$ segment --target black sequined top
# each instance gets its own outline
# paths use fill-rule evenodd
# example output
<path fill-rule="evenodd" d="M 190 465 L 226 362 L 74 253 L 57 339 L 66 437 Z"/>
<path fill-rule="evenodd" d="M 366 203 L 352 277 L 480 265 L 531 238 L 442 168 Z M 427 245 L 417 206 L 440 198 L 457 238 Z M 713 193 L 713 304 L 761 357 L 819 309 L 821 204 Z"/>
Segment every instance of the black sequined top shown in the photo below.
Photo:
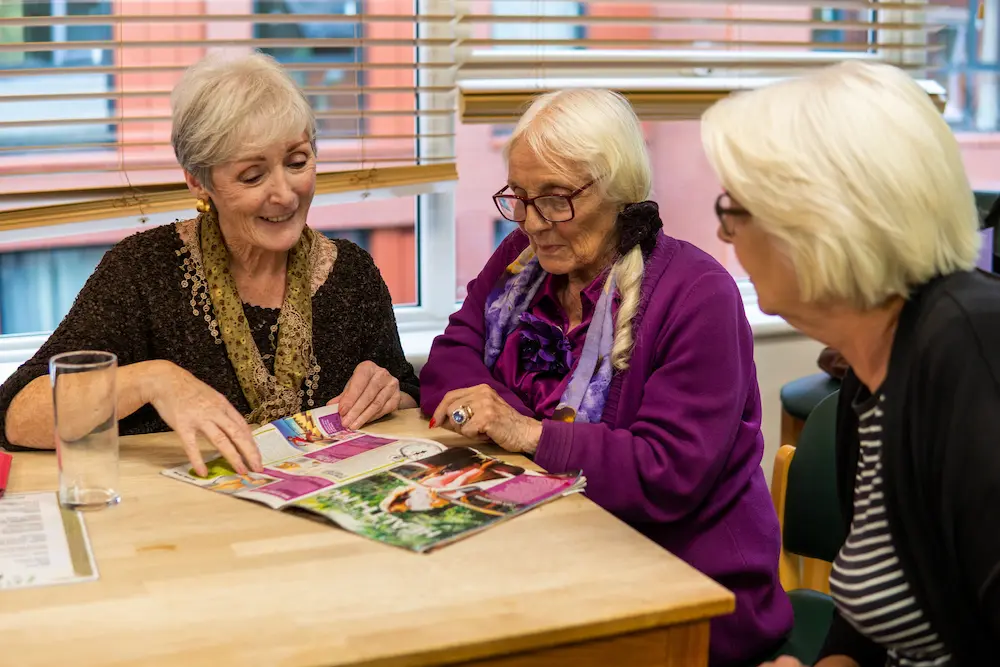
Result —
<path fill-rule="evenodd" d="M 216 344 L 203 317 L 192 315 L 190 289 L 182 285 L 185 270 L 177 251 L 184 246 L 175 225 L 164 225 L 129 237 L 114 246 L 105 256 L 78 296 L 69 313 L 37 353 L 0 386 L 0 445 L 12 449 L 5 437 L 5 413 L 14 397 L 32 380 L 48 372 L 48 359 L 58 353 L 76 350 L 102 350 L 116 353 L 120 366 L 159 358 L 179 365 L 226 396 L 243 415 L 251 412 L 223 345 Z M 340 394 L 358 364 L 368 359 L 388 370 L 400 383 L 401 390 L 419 402 L 418 379 L 402 351 L 388 289 L 371 257 L 362 249 L 346 240 L 336 240 L 337 258 L 327 278 L 313 296 L 313 349 L 321 370 L 315 403 L 318 407 Z M 269 369 L 273 370 L 274 347 L 270 338 L 271 326 L 277 323 L 279 310 L 246 305 L 244 309 L 253 337 Z M 129 435 L 169 430 L 151 405 L 147 405 L 119 422 L 120 434 Z"/>

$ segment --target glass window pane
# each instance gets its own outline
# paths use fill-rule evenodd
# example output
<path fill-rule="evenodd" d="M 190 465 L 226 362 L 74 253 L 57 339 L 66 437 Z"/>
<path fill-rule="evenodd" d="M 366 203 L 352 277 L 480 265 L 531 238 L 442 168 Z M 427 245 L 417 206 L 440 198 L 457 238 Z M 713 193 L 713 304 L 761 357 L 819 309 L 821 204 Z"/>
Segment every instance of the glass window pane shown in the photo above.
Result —
<path fill-rule="evenodd" d="M 107 250 L 109 246 L 86 246 L 82 247 L 57 247 L 0 253 L 0 334 L 20 334 L 52 331 L 66 314 L 80 290 Z"/>
<path fill-rule="evenodd" d="M 415 305 L 418 301 L 417 295 L 418 275 L 415 226 L 417 197 L 369 200 L 356 203 L 321 206 L 314 205 L 310 211 L 308 225 L 332 238 L 346 239 L 362 247 L 372 256 L 386 283 L 395 305 Z"/>
<path fill-rule="evenodd" d="M 941 28 L 929 37 L 935 48 L 931 53 L 931 68 L 928 74 L 947 90 L 945 117 L 958 132 L 978 132 L 981 143 L 996 143 L 1000 126 L 1000 11 L 985 11 L 980 17 L 978 0 L 953 0 L 946 6 L 934 6 L 927 11 L 927 22 Z M 994 187 L 999 179 L 994 177 Z"/>
<path fill-rule="evenodd" d="M 105 244 L 90 246 L 74 246 L 72 238 L 52 240 L 47 247 L 26 249 L 11 248 L 0 252 L 0 335 L 51 332 L 66 314 L 84 284 L 112 244 L 137 230 L 127 230 L 109 234 Z M 411 305 L 417 303 L 417 282 L 415 216 L 417 197 L 400 198 L 312 207 L 309 216 L 310 227 L 329 237 L 351 241 L 371 254 L 385 281 L 396 305 Z M 189 212 L 178 211 L 175 217 L 188 218 Z"/>
<path fill-rule="evenodd" d="M 494 233 L 493 244 L 494 250 L 498 247 L 505 238 L 518 228 L 518 223 L 501 218 L 494 220 Z"/>
<path fill-rule="evenodd" d="M 933 55 L 931 76 L 947 90 L 947 102 L 944 115 L 955 131 L 961 148 L 970 183 L 981 202 L 992 202 L 1000 191 L 1000 12 L 992 11 L 979 12 L 979 0 L 953 0 L 946 6 L 933 7 L 928 11 L 927 22 L 942 27 L 931 39 L 939 48 Z M 984 232 L 984 246 L 980 264 L 981 268 L 992 269 L 994 229 Z M 989 206 L 981 205 L 985 211 Z"/>
<path fill-rule="evenodd" d="M 654 171 L 653 199 L 659 204 L 666 234 L 692 243 L 711 254 L 738 279 L 746 276 L 730 246 L 716 239 L 717 221 L 712 207 L 721 187 L 709 165 L 702 149 L 698 121 L 644 122 L 645 133 Z M 517 226 L 498 217 L 490 196 L 506 182 L 506 172 L 501 153 L 503 141 L 498 141 L 490 125 L 464 125 L 459 128 L 459 169 L 464 184 L 457 192 L 458 239 L 457 296 L 464 299 L 467 283 L 476 276 L 501 240 Z M 1000 133 L 956 132 L 972 188 L 983 193 L 1000 193 Z M 981 266 L 989 268 L 991 248 L 985 248 Z M 991 245 L 992 235 L 986 234 L 987 242 Z"/>
<path fill-rule="evenodd" d="M 201 22 L 187 19 L 206 3 L 156 3 L 68 0 L 0 0 L 0 17 L 83 15 L 108 16 L 108 23 L 91 25 L 0 26 L 2 43 L 38 45 L 38 50 L 0 52 L 0 168 L 5 192 L 43 192 L 53 188 L 51 173 L 73 170 L 80 188 L 116 187 L 124 180 L 119 170 L 124 166 L 132 185 L 178 182 L 183 178 L 170 145 L 169 92 L 186 67 L 208 53 L 203 41 L 255 39 L 302 40 L 305 46 L 269 46 L 265 51 L 296 70 L 290 72 L 318 113 L 319 167 L 324 172 L 413 163 L 417 150 L 417 120 L 407 112 L 416 111 L 417 97 L 410 89 L 415 83 L 416 47 L 384 43 L 388 39 L 414 38 L 417 24 L 404 19 L 407 13 L 373 1 L 367 8 L 360 0 L 237 0 L 214 3 L 218 9 L 237 16 L 256 12 L 258 20 Z M 267 22 L 270 14 L 349 18 L 344 21 Z M 166 17 L 175 14 L 183 20 L 129 21 L 116 28 L 115 20 L 123 12 L 134 17 L 144 14 Z M 309 46 L 312 40 L 343 40 L 363 37 L 376 41 L 367 45 Z M 112 40 L 111 49 L 72 48 L 80 40 Z M 192 40 L 191 48 L 147 47 L 145 42 Z M 366 10 L 400 19 L 364 23 Z M 79 95 L 66 104 L 37 96 L 54 94 Z M 212 47 L 235 54 L 248 51 L 245 45 Z M 109 73 L 87 71 L 95 66 L 111 68 Z M 118 65 L 129 70 L 125 76 L 114 71 Z M 375 62 L 380 67 L 365 69 L 363 64 Z M 140 72 L 151 65 L 157 70 Z M 123 46 L 114 45 L 119 35 Z"/>
<path fill-rule="evenodd" d="M 586 34 L 585 26 L 566 23 L 511 23 L 499 22 L 491 25 L 492 40 L 527 40 L 538 41 L 583 39 Z M 583 3 L 564 0 L 547 0 L 541 3 L 536 0 L 504 0 L 492 3 L 495 15 L 522 16 L 580 16 L 583 12 Z M 530 45 L 497 45 L 498 49 L 523 50 L 528 47 L 537 52 L 537 48 Z M 548 44 L 544 49 L 554 49 L 575 48 Z"/>
<path fill-rule="evenodd" d="M 63 93 L 109 93 L 113 91 L 113 77 L 107 74 L 82 72 L 74 75 L 16 75 L 14 70 L 105 66 L 113 64 L 112 51 L 107 49 L 72 49 L 72 42 L 110 40 L 114 31 L 110 23 L 80 26 L 53 25 L 49 26 L 7 26 L 0 29 L 0 42 L 12 44 L 39 44 L 39 50 L 0 53 L 0 88 L 5 96 L 21 96 L 47 94 L 56 91 Z M 0 103 L 0 122 L 30 121 L 40 119 L 108 119 L 109 123 L 93 122 L 64 126 L 25 126 L 0 128 L 0 147 L 38 146 L 113 143 L 115 139 L 115 126 L 110 121 L 115 115 L 115 105 L 113 99 L 76 99 L 72 104 L 56 105 L 44 100 Z M 3 0 L 0 4 L 0 17 L 108 16 L 112 13 L 112 0 L 91 1 L 67 0 Z"/>
<path fill-rule="evenodd" d="M 362 48 L 299 47 L 295 48 L 265 48 L 261 50 L 283 63 L 322 63 L 332 65 L 329 69 L 291 72 L 297 83 L 305 89 L 333 89 L 308 95 L 310 103 L 318 113 L 362 109 L 366 102 L 365 97 L 351 90 L 363 85 L 364 72 L 351 69 L 336 69 L 335 64 L 363 63 Z M 254 37 L 266 39 L 347 39 L 364 37 L 360 22 L 304 22 L 300 23 L 254 23 Z M 338 0 L 254 0 L 255 14 L 359 15 L 358 2 Z M 344 135 L 359 136 L 366 132 L 363 118 L 339 118 L 319 117 L 317 131 L 321 137 Z"/>

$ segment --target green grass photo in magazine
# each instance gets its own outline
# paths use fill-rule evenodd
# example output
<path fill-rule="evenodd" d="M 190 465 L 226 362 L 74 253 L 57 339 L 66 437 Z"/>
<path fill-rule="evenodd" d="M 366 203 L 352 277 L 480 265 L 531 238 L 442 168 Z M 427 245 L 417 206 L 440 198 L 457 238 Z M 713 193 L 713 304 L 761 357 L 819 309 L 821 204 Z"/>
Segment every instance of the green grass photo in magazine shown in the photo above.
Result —
<path fill-rule="evenodd" d="M 387 472 L 376 474 L 341 487 L 306 498 L 295 504 L 332 516 L 347 529 L 368 538 L 419 551 L 455 536 L 484 527 L 500 518 L 501 512 L 477 510 L 453 503 L 437 492 Z"/>

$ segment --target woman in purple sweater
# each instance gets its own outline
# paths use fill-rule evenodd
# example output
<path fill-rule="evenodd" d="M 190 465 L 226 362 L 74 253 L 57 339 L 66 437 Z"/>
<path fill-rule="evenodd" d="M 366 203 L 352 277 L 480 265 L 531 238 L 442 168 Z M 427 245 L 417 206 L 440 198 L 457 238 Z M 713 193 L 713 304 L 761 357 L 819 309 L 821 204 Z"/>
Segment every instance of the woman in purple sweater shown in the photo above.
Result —
<path fill-rule="evenodd" d="M 736 613 L 712 622 L 711 665 L 737 665 L 765 654 L 781 641 L 792 625 L 792 609 L 778 581 L 779 528 L 760 465 L 763 447 L 760 398 L 755 373 L 751 333 L 734 280 L 714 259 L 691 245 L 664 235 L 656 204 L 650 201 L 651 171 L 640 125 L 628 103 L 617 94 L 598 90 L 569 90 L 541 96 L 522 117 L 507 145 L 508 182 L 493 198 L 502 216 L 519 224 L 470 284 L 466 300 L 432 348 L 421 377 L 423 410 L 436 423 L 473 438 L 489 439 L 508 450 L 530 455 L 549 472 L 582 469 L 588 480 L 587 497 L 736 593 Z"/>

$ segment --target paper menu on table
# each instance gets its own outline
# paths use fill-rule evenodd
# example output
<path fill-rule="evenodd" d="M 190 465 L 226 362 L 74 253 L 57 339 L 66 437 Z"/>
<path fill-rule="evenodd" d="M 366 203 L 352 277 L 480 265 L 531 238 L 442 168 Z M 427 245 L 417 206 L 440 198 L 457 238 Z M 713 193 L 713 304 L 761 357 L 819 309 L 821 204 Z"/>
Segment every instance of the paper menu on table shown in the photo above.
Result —
<path fill-rule="evenodd" d="M 90 581 L 99 577 L 81 513 L 62 508 L 54 491 L 36 493 L 6 494 L 0 502 L 0 590 Z"/>

